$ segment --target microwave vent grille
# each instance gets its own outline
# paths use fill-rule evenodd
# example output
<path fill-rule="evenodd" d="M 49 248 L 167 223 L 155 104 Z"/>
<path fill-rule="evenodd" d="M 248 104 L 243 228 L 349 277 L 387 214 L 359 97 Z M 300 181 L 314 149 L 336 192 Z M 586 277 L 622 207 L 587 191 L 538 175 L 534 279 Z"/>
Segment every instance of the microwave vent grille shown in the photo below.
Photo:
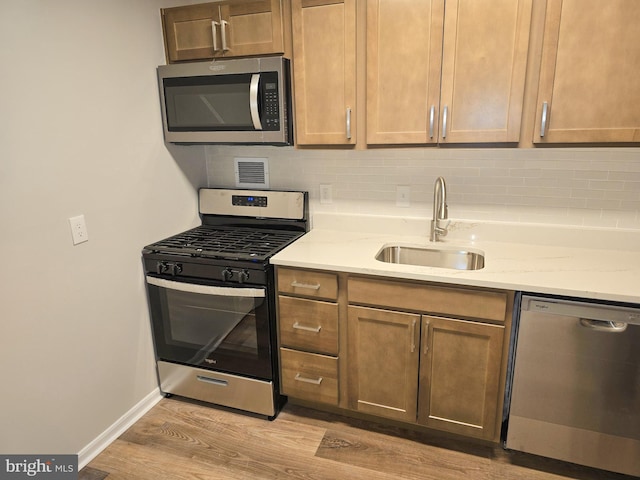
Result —
<path fill-rule="evenodd" d="M 236 187 L 245 188 L 269 188 L 269 183 L 268 158 L 234 158 L 236 182 Z"/>

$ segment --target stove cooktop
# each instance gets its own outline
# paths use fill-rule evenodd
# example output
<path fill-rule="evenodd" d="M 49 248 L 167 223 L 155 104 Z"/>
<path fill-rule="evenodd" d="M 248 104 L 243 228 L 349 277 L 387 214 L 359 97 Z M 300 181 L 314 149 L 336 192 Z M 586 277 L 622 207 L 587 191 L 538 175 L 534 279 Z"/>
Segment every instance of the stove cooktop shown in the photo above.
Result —
<path fill-rule="evenodd" d="M 257 228 L 227 227 L 202 225 L 147 246 L 145 250 L 157 253 L 195 257 L 232 259 L 258 261 L 264 261 L 277 252 L 304 234 L 305 232 L 285 230 L 273 230 Z"/>

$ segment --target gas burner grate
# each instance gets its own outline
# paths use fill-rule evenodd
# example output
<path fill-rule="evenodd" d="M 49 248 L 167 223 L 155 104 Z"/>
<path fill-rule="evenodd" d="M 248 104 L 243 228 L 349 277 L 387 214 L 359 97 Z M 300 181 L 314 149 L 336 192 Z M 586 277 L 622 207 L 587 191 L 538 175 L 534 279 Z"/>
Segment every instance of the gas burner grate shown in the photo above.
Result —
<path fill-rule="evenodd" d="M 213 226 L 203 225 L 147 246 L 147 249 L 158 252 L 199 257 L 226 258 L 261 261 L 266 259 L 300 236 L 303 232 L 284 230 L 269 230 L 249 228 L 224 228 Z"/>

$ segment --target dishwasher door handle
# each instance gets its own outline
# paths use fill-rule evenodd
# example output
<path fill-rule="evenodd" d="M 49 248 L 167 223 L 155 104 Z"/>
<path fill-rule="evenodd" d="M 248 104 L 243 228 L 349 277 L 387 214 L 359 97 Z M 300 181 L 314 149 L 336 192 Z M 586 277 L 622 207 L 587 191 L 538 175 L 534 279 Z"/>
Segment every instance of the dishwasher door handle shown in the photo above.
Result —
<path fill-rule="evenodd" d="M 640 325 L 640 309 L 623 306 L 594 303 L 582 300 L 580 301 L 553 299 L 546 299 L 538 297 L 523 296 L 521 310 L 546 315 L 555 315 L 567 317 L 574 317 L 577 319 L 584 319 L 586 323 L 580 323 L 586 327 L 604 327 L 609 332 L 612 324 L 618 325 L 623 324 Z M 623 331 L 625 327 L 617 331 Z"/>
<path fill-rule="evenodd" d="M 606 321 L 581 318 L 579 321 L 580 325 L 586 328 L 601 332 L 610 333 L 619 333 L 624 332 L 627 328 L 628 324 L 623 322 Z"/>

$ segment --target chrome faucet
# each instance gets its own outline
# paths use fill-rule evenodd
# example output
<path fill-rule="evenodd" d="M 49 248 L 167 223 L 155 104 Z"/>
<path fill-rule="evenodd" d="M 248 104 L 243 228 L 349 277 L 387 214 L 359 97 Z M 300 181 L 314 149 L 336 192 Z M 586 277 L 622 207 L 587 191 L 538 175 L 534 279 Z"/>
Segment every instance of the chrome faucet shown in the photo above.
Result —
<path fill-rule="evenodd" d="M 434 242 L 438 241 L 438 238 L 442 236 L 446 236 L 448 231 L 448 208 L 446 198 L 446 186 L 445 179 L 441 176 L 436 179 L 434 187 L 433 217 L 431 224 L 430 240 Z"/>

